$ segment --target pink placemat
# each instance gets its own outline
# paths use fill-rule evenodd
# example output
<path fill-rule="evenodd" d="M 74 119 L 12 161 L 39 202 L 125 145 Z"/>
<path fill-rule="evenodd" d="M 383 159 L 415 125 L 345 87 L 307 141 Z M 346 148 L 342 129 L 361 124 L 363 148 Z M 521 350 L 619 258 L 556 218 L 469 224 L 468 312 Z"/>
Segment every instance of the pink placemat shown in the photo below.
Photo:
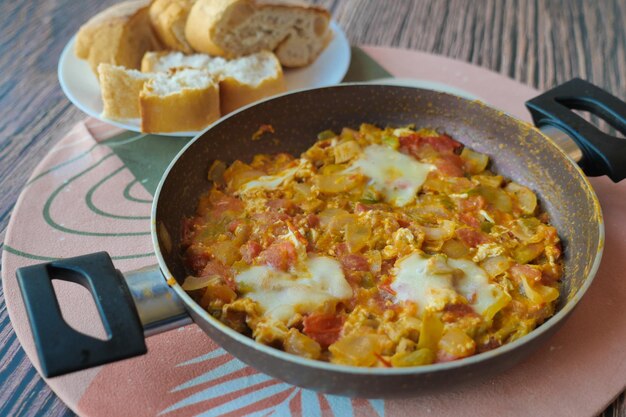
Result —
<path fill-rule="evenodd" d="M 564 327 L 537 353 L 504 374 L 440 392 L 401 400 L 354 399 L 320 394 L 283 383 L 260 373 L 234 358 L 209 339 L 197 326 L 191 325 L 147 339 L 148 355 L 47 380 L 49 385 L 69 407 L 81 416 L 180 416 L 203 415 L 343 416 L 472 415 L 592 416 L 604 409 L 626 386 L 626 316 L 620 307 L 626 298 L 626 218 L 626 181 L 615 185 L 605 178 L 591 180 L 602 204 L 606 225 L 606 245 L 604 258 L 594 284 Z M 16 268 L 48 260 L 104 250 L 110 252 L 118 269 L 126 271 L 155 263 L 149 232 L 151 192 L 159 169 L 143 148 L 164 147 L 170 154 L 182 144 L 173 138 L 153 137 L 121 131 L 91 118 L 76 125 L 44 158 L 25 187 L 13 211 L 2 256 L 2 278 L 8 310 L 17 335 L 31 361 L 38 367 L 33 341 L 15 277 Z M 417 79 L 422 86 L 444 85 L 479 98 L 519 118 L 530 120 L 522 104 L 538 92 L 490 71 L 464 63 L 423 53 L 364 46 L 362 50 L 393 76 Z M 102 334 L 94 305 L 83 288 L 63 282 L 56 286 L 65 319 L 74 327 L 89 334 Z"/>

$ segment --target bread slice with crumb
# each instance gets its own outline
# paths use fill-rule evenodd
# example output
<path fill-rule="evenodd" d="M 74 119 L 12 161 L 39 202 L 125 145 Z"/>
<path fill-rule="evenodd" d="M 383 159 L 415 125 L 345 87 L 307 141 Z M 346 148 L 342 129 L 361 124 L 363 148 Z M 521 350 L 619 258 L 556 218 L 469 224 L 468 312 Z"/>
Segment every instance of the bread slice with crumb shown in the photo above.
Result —
<path fill-rule="evenodd" d="M 254 54 L 230 60 L 219 57 L 213 57 L 203 54 L 187 55 L 177 52 L 172 53 L 162 52 L 146 53 L 142 61 L 142 71 L 151 72 L 163 72 L 180 67 L 188 67 L 204 69 L 219 79 L 220 91 L 220 106 L 222 114 L 226 114 L 238 108 L 266 97 L 282 93 L 286 90 L 282 68 L 275 55 L 267 51 L 262 51 Z"/>
<path fill-rule="evenodd" d="M 140 113 L 139 96 L 146 82 L 153 78 L 153 74 L 148 74 L 118 66 L 106 63 L 101 63 L 97 68 L 103 104 L 103 116 L 115 120 L 120 120 L 140 117 Z"/>
<path fill-rule="evenodd" d="M 167 72 L 174 68 L 186 67 L 206 70 L 214 74 L 220 75 L 227 60 L 221 57 L 213 57 L 203 54 L 198 54 L 188 55 L 178 52 L 161 51 L 159 52 L 147 52 L 142 59 L 141 72 Z"/>
<path fill-rule="evenodd" d="M 219 56 L 234 57 L 246 55 L 263 50 L 274 51 L 282 65 L 289 67 L 300 67 L 312 63 L 327 45 L 332 37 L 332 33 L 329 29 L 330 16 L 327 10 L 317 7 L 289 2 L 276 2 L 248 0 L 197 0 L 190 10 L 185 28 L 185 36 L 190 46 L 197 51 Z"/>
<path fill-rule="evenodd" d="M 87 60 L 96 76 L 99 63 L 106 63 L 122 66 L 133 69 L 139 69 L 142 57 L 146 51 L 155 51 L 161 49 L 161 44 L 153 30 L 148 13 L 148 0 L 134 0 L 117 4 L 94 16 L 80 28 L 76 37 L 75 53 L 79 58 Z"/>
<path fill-rule="evenodd" d="M 220 117 L 220 100 L 218 83 L 214 79 L 207 71 L 189 68 L 176 68 L 167 73 L 156 73 L 144 86 L 139 96 L 141 119 L 141 131 L 151 133 L 165 133 L 179 131 L 193 131 L 202 130 Z"/>
<path fill-rule="evenodd" d="M 282 68 L 276 56 L 268 51 L 262 51 L 257 53 L 228 61 L 223 68 L 219 81 L 221 94 L 220 103 L 223 115 L 241 107 L 264 98 L 279 94 L 286 91 Z"/>

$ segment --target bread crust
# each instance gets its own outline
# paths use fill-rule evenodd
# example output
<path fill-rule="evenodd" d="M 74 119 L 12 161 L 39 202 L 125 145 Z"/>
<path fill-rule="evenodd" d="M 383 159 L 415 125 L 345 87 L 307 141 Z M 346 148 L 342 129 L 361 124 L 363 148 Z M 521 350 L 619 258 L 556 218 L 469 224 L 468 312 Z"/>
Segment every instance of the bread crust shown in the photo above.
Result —
<path fill-rule="evenodd" d="M 151 4 L 149 10 L 150 19 L 154 29 L 162 43 L 170 49 L 181 51 L 187 53 L 193 53 L 193 50 L 187 41 L 185 35 L 185 26 L 189 12 L 195 1 L 196 0 L 154 0 Z"/>
<path fill-rule="evenodd" d="M 282 93 L 286 90 L 283 74 L 282 71 L 274 77 L 265 79 L 255 86 L 243 83 L 232 77 L 225 77 L 219 82 L 220 90 L 220 106 L 222 114 L 227 114 L 243 106 L 267 97 Z"/>
<path fill-rule="evenodd" d="M 145 84 L 140 96 L 141 130 L 148 133 L 165 133 L 179 131 L 193 131 L 202 130 L 220 117 L 219 87 L 214 82 L 205 88 L 189 88 L 172 94 L 164 95 L 154 94 L 151 90 L 151 81 Z"/>
<path fill-rule="evenodd" d="M 76 39 L 75 52 L 78 57 L 87 60 L 93 72 L 97 75 L 97 68 L 100 63 L 108 63 L 134 69 L 139 69 L 145 51 L 162 49 L 161 44 L 153 30 L 149 20 L 147 0 L 134 0 L 120 3 L 105 10 L 93 17 L 79 29 Z"/>
<path fill-rule="evenodd" d="M 260 2 L 252 0 L 197 0 L 189 13 L 185 30 L 186 37 L 192 48 L 200 52 L 231 58 L 266 50 L 274 51 L 283 65 L 293 67 L 305 66 L 313 62 L 329 42 L 332 36 L 329 26 L 330 14 L 323 8 L 302 5 L 301 3 L 268 1 Z M 248 25 L 243 32 L 260 31 L 254 24 L 263 26 L 264 31 L 271 26 L 271 33 L 267 33 L 262 37 L 240 35 L 235 37 L 234 32 L 243 25 Z M 304 34 L 301 27 L 296 27 L 295 21 L 306 21 L 310 27 Z M 292 22 L 286 25 L 285 20 Z M 298 15 L 298 20 L 293 16 Z M 282 24 L 277 23 L 282 19 Z"/>
<path fill-rule="evenodd" d="M 102 63 L 98 66 L 98 70 L 103 106 L 103 116 L 115 120 L 135 118 L 140 117 L 139 95 L 142 90 L 144 85 L 150 78 L 150 74 L 145 74 L 134 71 L 129 71 L 122 67 L 116 66 L 106 63 Z"/>
<path fill-rule="evenodd" d="M 166 51 L 161 51 L 159 52 L 146 52 L 143 57 L 141 63 L 141 72 L 147 73 L 152 72 L 156 72 L 155 69 L 156 65 L 161 57 L 162 57 L 170 53 Z"/>
<path fill-rule="evenodd" d="M 189 13 L 185 30 L 185 35 L 190 46 L 196 51 L 218 56 L 229 57 L 236 56 L 228 51 L 223 49 L 212 40 L 215 34 L 216 28 L 222 21 L 227 20 L 230 13 L 230 8 L 245 7 L 253 7 L 254 3 L 250 0 L 198 0 L 194 4 Z"/>

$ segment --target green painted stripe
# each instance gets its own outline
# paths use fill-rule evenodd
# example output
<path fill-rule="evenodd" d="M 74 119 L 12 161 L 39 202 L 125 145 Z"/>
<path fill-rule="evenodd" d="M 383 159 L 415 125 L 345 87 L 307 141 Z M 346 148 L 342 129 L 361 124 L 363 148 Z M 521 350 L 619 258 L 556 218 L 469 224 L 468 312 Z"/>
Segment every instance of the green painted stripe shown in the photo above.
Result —
<path fill-rule="evenodd" d="M 52 227 L 58 230 L 71 234 L 99 237 L 108 237 L 113 236 L 117 237 L 128 236 L 142 236 L 149 235 L 151 232 L 137 232 L 115 233 L 103 233 L 82 231 L 68 228 L 57 223 L 52 217 L 50 212 L 50 208 L 54 200 L 65 188 L 76 180 L 97 167 L 109 158 L 116 154 L 112 152 L 101 159 L 97 162 L 64 182 L 61 186 L 54 190 L 45 203 L 42 214 L 46 222 Z"/>
<path fill-rule="evenodd" d="M 125 136 L 129 132 L 125 132 L 125 133 L 106 140 L 100 143 L 96 143 L 87 150 L 71 158 L 48 169 L 39 174 L 28 181 L 26 185 L 27 186 L 33 183 L 39 179 L 63 167 L 84 157 L 92 152 L 96 148 L 104 144 L 111 146 L 117 146 L 133 142 L 133 141 L 141 139 L 147 135 L 140 135 L 134 136 L 130 138 L 126 138 L 120 139 L 120 136 Z"/>
<path fill-rule="evenodd" d="M 89 208 L 95 213 L 102 216 L 111 218 L 129 220 L 148 220 L 152 217 L 148 216 L 138 216 L 118 215 L 111 213 L 106 212 L 102 210 L 95 206 L 93 202 L 93 195 L 98 188 L 107 181 L 114 176 L 126 168 L 127 167 L 122 166 L 100 180 L 94 186 L 90 188 L 85 198 L 86 203 Z"/>
<path fill-rule="evenodd" d="M 74 157 L 56 165 L 41 173 L 29 180 L 26 185 L 27 186 L 33 183 L 37 180 L 47 175 L 52 172 L 56 171 L 61 168 L 87 155 L 94 149 L 99 146 L 99 144 L 95 144 L 86 151 L 77 155 Z"/>
<path fill-rule="evenodd" d="M 46 261 L 54 261 L 62 258 L 49 257 L 47 256 L 38 255 L 22 251 L 5 244 L 3 249 L 12 254 L 33 260 Z M 116 260 L 124 260 L 140 258 L 154 256 L 154 252 L 149 252 L 149 253 L 118 256 L 112 256 L 111 259 Z"/>
<path fill-rule="evenodd" d="M 173 158 L 191 138 L 177 138 L 165 136 L 153 135 L 149 135 L 143 140 L 136 140 L 131 143 L 127 143 L 122 146 L 109 146 L 114 151 L 124 164 L 150 194 L 154 194 L 163 174 Z"/>
<path fill-rule="evenodd" d="M 124 188 L 123 194 L 126 199 L 134 202 L 151 204 L 152 200 L 136 198 L 130 194 L 130 191 L 135 184 L 140 182 L 136 179 L 132 181 Z"/>

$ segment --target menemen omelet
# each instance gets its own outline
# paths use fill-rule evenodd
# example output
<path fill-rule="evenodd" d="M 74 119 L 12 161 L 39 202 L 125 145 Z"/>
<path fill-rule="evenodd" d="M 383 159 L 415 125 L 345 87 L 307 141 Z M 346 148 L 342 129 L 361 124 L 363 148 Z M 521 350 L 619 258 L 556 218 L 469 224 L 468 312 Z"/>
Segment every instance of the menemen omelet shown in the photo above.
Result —
<path fill-rule="evenodd" d="M 298 158 L 285 154 L 256 156 L 249 164 L 238 160 L 228 166 L 220 161 L 214 162 L 208 174 L 213 186 L 200 200 L 194 217 L 184 219 L 183 254 L 189 274 L 182 287 L 207 311 L 222 322 L 262 343 L 303 357 L 352 366 L 381 367 L 415 366 L 454 360 L 490 350 L 524 336 L 554 313 L 562 273 L 561 248 L 556 229 L 548 224 L 548 215 L 541 211 L 534 192 L 489 170 L 489 157 L 469 149 L 447 135 L 431 129 L 384 128 L 363 123 L 358 131 L 346 127 L 338 134 L 328 130 L 319 134 L 317 142 Z"/>

